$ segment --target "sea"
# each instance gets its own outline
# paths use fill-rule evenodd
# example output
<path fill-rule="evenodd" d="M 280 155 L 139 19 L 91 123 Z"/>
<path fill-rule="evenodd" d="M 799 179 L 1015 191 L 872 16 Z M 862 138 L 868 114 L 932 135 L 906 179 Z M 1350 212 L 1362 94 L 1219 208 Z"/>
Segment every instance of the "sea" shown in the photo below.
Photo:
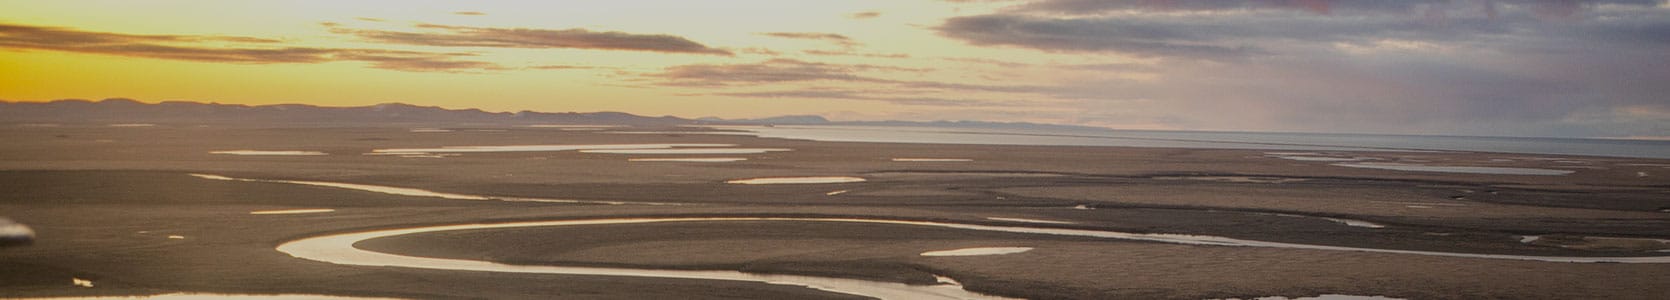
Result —
<path fill-rule="evenodd" d="M 1015 145 L 1101 146 L 1302 151 L 1383 151 L 1406 152 L 1439 151 L 1482 152 L 1639 158 L 1670 159 L 1670 141 L 1659 140 L 1604 139 L 1521 137 L 1432 136 L 1414 135 L 1236 132 L 1120 130 L 1084 129 L 1005 129 L 973 128 L 862 126 L 780 125 L 776 126 L 706 126 L 760 137 L 843 142 Z"/>

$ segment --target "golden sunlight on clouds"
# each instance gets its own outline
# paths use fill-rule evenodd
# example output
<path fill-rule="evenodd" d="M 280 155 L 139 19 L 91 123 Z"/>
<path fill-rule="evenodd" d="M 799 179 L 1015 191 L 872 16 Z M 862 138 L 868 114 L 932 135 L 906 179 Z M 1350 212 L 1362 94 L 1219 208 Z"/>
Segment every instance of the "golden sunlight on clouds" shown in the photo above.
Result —
<path fill-rule="evenodd" d="M 899 119 L 1017 121 L 1147 129 L 1255 130 L 1423 133 L 1466 131 L 1472 134 L 1549 135 L 1665 135 L 1661 118 L 1614 118 L 1561 123 L 1627 106 L 1663 110 L 1663 90 L 1652 88 L 1670 69 L 1637 62 L 1662 60 L 1670 45 L 1656 41 L 1670 24 L 1670 10 L 1661 1 L 1587 0 L 1576 3 L 1463 1 L 1440 5 L 1338 0 L 1306 1 L 1304 6 L 1280 1 L 878 0 L 830 1 L 723 0 L 709 1 L 147 1 L 79 0 L 71 1 L 0 1 L 0 99 L 18 102 L 125 97 L 150 102 L 177 100 L 249 104 L 298 103 L 347 106 L 392 102 L 499 111 L 621 111 L 639 114 L 741 118 L 810 113 L 847 121 Z"/>
<path fill-rule="evenodd" d="M 750 84 L 722 90 L 700 87 L 680 88 L 664 75 L 689 65 L 744 66 L 785 59 L 829 64 L 827 76 L 895 77 L 979 84 L 984 80 L 957 75 L 960 62 L 942 59 L 930 51 L 963 47 L 956 42 L 937 38 L 924 22 L 948 16 L 952 8 L 938 3 L 733 1 L 728 3 L 617 1 L 578 4 L 541 2 L 375 1 L 174 2 L 89 1 L 9 4 L 0 19 L 7 29 L 5 95 L 5 99 L 39 101 L 63 98 L 131 97 L 149 101 L 190 100 L 256 104 L 301 102 L 328 105 L 358 105 L 397 101 L 451 107 L 477 107 L 493 110 L 615 110 L 654 114 L 743 116 L 893 109 L 883 98 L 930 98 L 881 94 L 857 98 L 799 97 L 733 97 L 724 94 L 820 89 L 869 90 L 874 82 L 819 79 L 744 81 Z M 955 98 L 984 96 L 982 91 L 916 91 L 906 93 Z M 851 12 L 882 11 L 899 20 L 848 17 Z M 737 76 L 781 76 L 796 70 L 761 70 L 767 72 Z M 883 65 L 918 71 L 904 72 L 868 67 Z M 808 39 L 804 36 L 839 36 L 839 41 Z"/>

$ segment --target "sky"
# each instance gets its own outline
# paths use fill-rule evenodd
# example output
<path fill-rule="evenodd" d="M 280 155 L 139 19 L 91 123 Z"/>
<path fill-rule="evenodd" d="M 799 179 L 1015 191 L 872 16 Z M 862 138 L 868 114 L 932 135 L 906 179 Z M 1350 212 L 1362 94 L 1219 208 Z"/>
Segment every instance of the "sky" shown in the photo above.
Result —
<path fill-rule="evenodd" d="M 655 116 L 755 118 L 785 115 L 819 115 L 834 120 L 968 120 L 1062 124 L 1128 129 L 1649 138 L 1670 138 L 1670 3 L 1662 0 L 896 0 L 515 1 L 409 0 L 394 1 L 0 0 L 0 100 L 34 102 L 67 99 L 133 98 L 144 102 L 193 101 L 251 105 L 297 103 L 331 106 L 358 106 L 392 102 L 494 111 L 616 111 Z"/>

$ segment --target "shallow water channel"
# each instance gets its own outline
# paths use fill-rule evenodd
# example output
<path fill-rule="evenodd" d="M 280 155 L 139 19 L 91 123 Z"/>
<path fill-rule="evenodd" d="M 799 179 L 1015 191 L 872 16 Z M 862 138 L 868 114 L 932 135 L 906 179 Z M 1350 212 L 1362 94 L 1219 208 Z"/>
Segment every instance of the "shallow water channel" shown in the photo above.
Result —
<path fill-rule="evenodd" d="M 801 286 L 827 291 L 888 299 L 1007 299 L 967 291 L 954 284 L 926 285 L 909 285 L 898 283 L 807 276 L 754 274 L 735 271 L 700 271 L 551 266 L 511 265 L 476 260 L 417 257 L 370 251 L 353 247 L 355 243 L 370 239 L 422 233 L 463 230 L 534 227 L 687 222 L 731 222 L 754 221 L 856 223 L 907 225 L 998 232 L 1075 236 L 1209 246 L 1258 247 L 1367 252 L 1473 258 L 1522 260 L 1569 263 L 1670 263 L 1670 256 L 1626 257 L 1561 257 L 1483 254 L 1364 248 L 1270 242 L 1197 235 L 1133 233 L 1095 230 L 1002 226 L 903 220 L 850 218 L 696 217 L 681 218 L 642 218 L 540 221 L 450 225 L 370 231 L 320 236 L 291 241 L 278 246 L 276 250 L 299 258 L 344 265 L 385 266 L 450 270 L 670 278 L 746 281 Z"/>

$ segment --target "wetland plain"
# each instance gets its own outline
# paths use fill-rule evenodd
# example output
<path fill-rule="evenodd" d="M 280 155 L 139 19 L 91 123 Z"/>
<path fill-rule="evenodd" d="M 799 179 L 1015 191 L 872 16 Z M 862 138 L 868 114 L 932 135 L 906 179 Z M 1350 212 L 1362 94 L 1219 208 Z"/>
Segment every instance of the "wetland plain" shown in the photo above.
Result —
<path fill-rule="evenodd" d="M 1200 299 L 1348 295 L 1402 299 L 1655 299 L 1670 293 L 1670 178 L 1665 159 L 1447 151 L 1213 149 L 1144 147 L 871 143 L 764 138 L 705 128 L 444 125 L 281 128 L 157 124 L 150 126 L 0 126 L 0 214 L 34 230 L 33 244 L 0 248 L 0 298 L 174 295 L 536 299 L 959 299 Z"/>

